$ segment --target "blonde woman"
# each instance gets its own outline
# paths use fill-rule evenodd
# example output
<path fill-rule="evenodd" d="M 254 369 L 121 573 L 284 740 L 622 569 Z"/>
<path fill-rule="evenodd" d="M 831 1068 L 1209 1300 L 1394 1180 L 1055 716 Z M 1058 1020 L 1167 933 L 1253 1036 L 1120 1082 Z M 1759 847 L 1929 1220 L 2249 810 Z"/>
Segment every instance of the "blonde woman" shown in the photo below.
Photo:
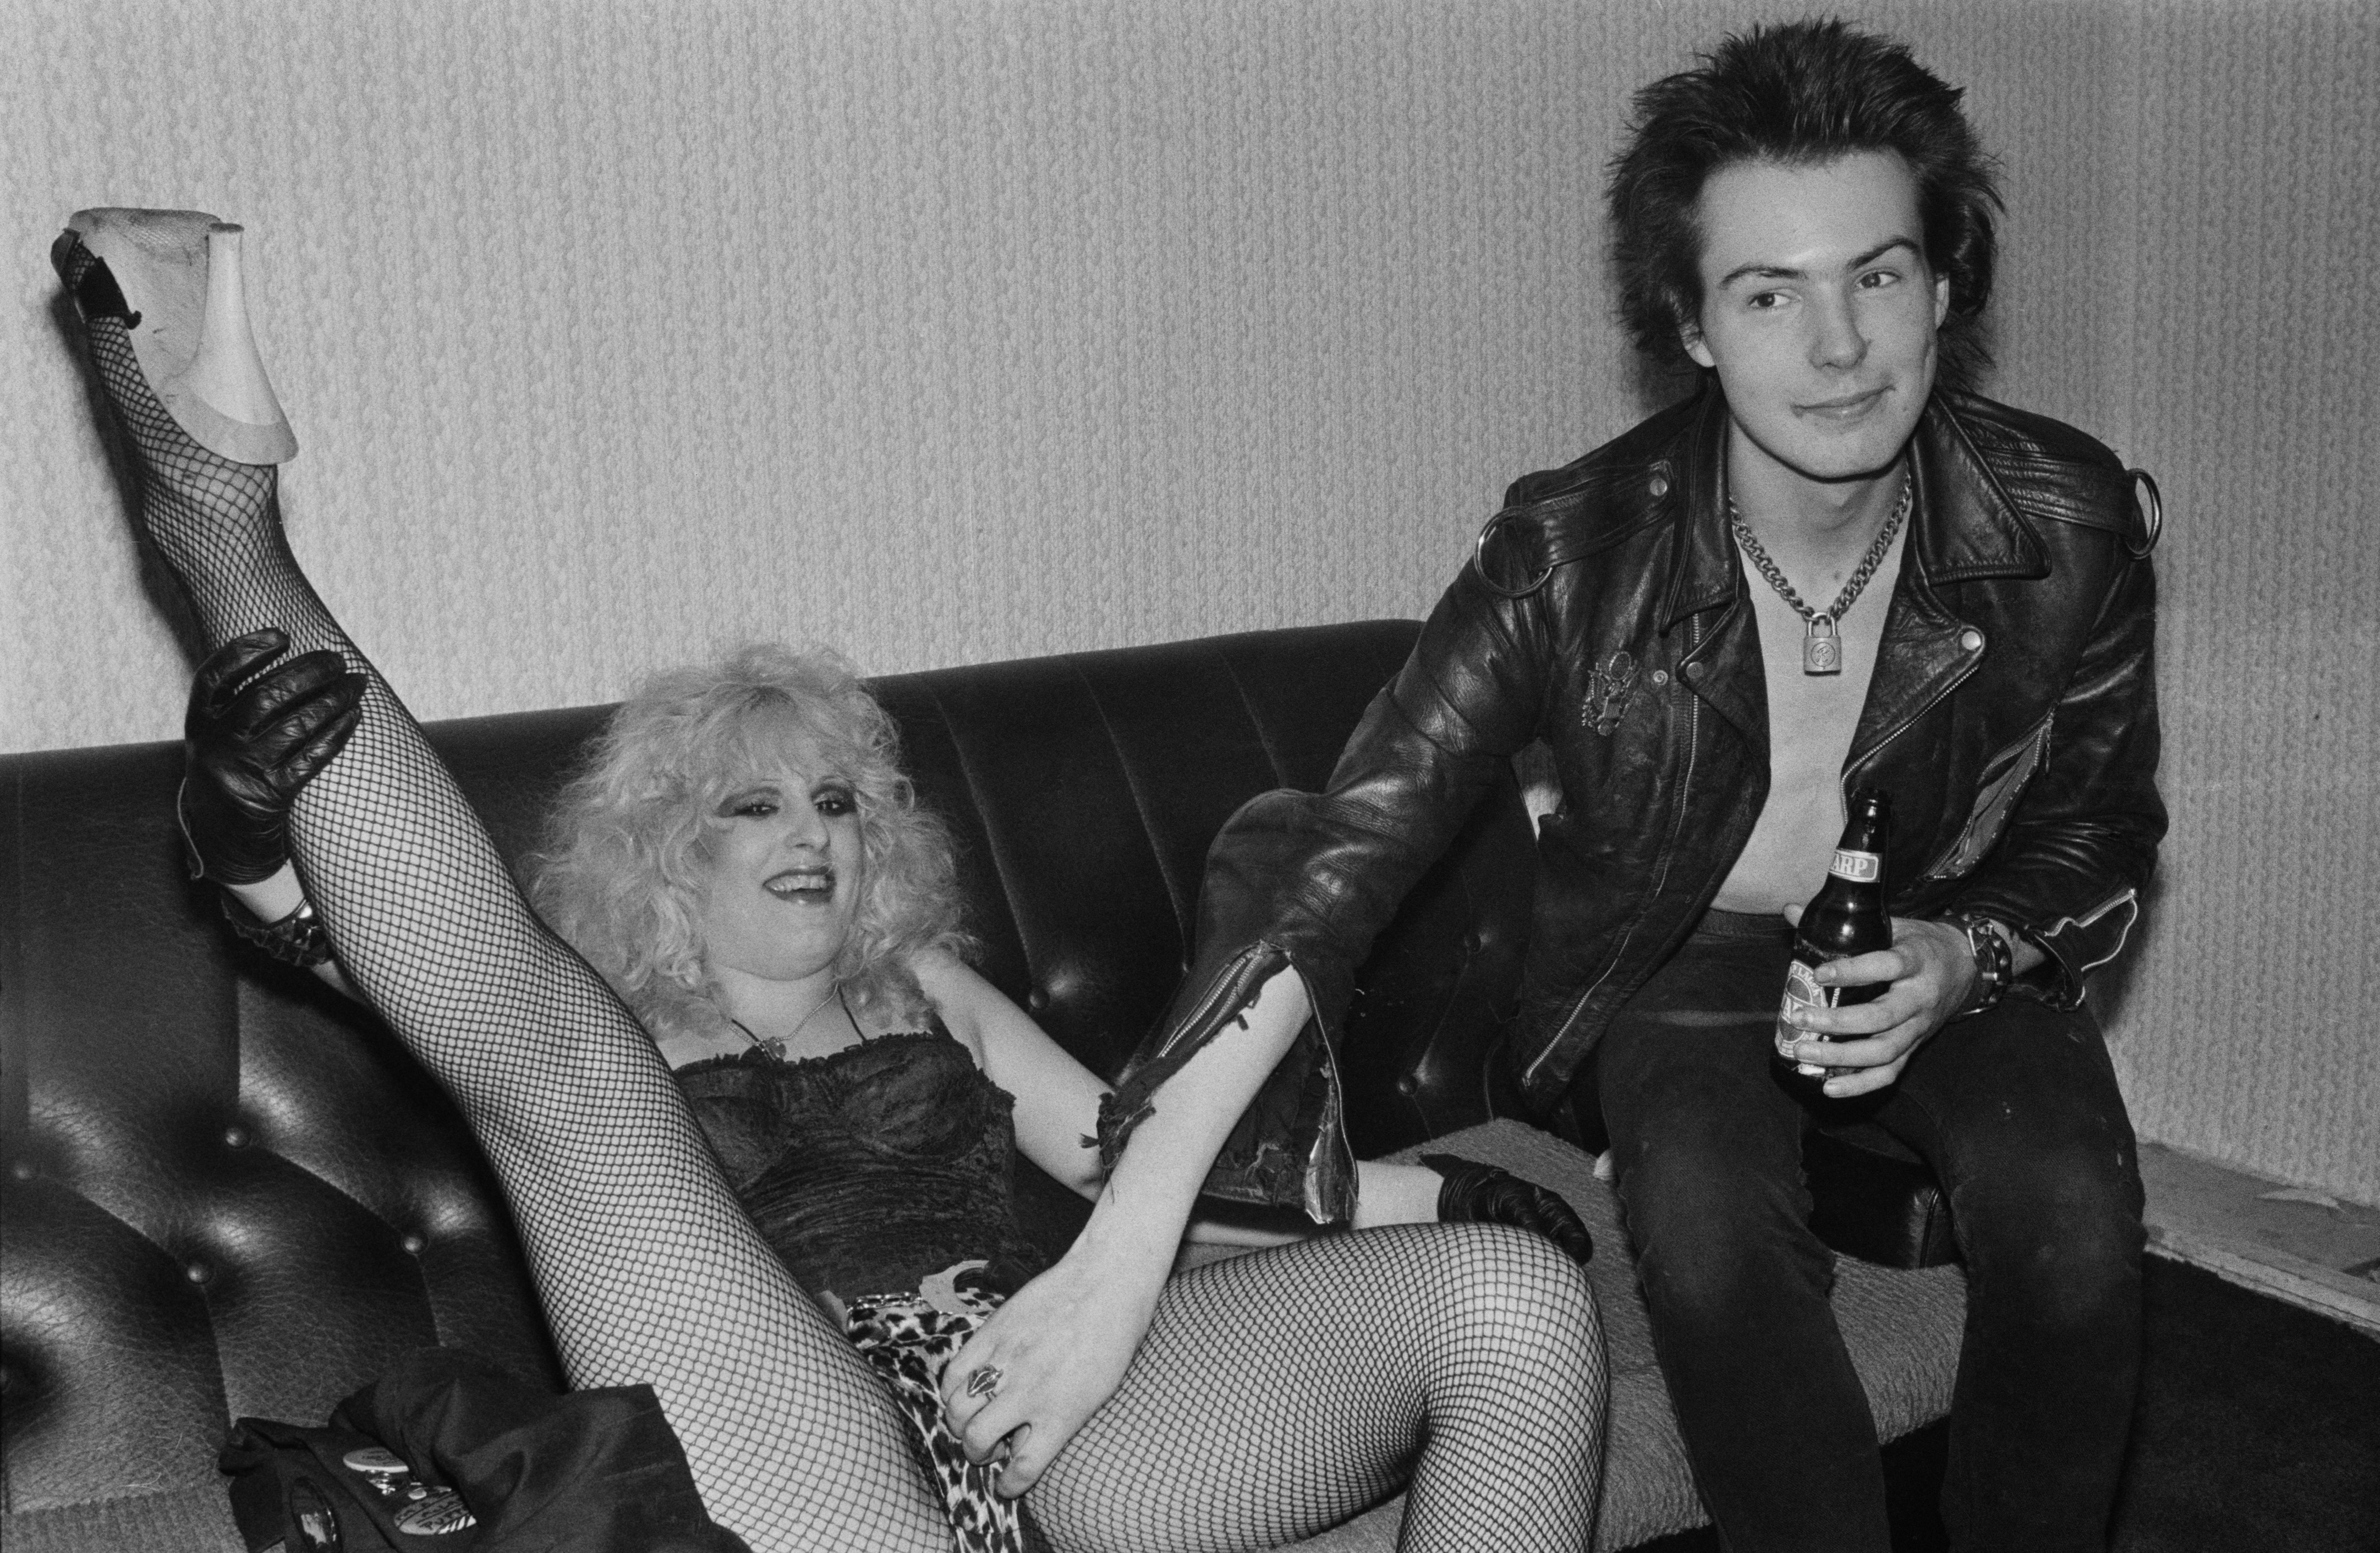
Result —
<path fill-rule="evenodd" d="M 1372 1171 L 1358 1227 L 1167 1277 L 1208 1165 L 1265 1074 L 1225 1039 L 1173 1076 L 1108 1174 L 1088 1147 L 1104 1087 L 965 964 L 952 912 L 948 850 L 900 777 L 889 720 L 838 662 L 766 650 L 660 681 L 625 710 L 565 807 L 530 910 L 413 721 L 307 585 L 280 531 L 273 466 L 295 449 L 250 342 L 237 289 L 237 231 L 190 212 L 80 212 L 54 250 L 103 386 L 140 458 L 143 521 L 214 647 L 193 705 L 194 773 L 183 807 L 195 847 L 275 934 L 317 913 L 346 978 L 455 1097 L 506 1189 L 557 1344 L 575 1386 L 653 1385 L 714 1519 L 759 1548 L 1018 1547 L 1031 1520 L 1056 1548 L 1264 1547 L 1315 1533 L 1405 1488 L 1405 1547 L 1579 1548 L 1589 1533 L 1597 1480 L 1603 1380 L 1595 1311 L 1572 1256 L 1522 1223 L 1584 1237 L 1548 1194 L 1474 1169 Z M 1096 1201 L 1083 1234 L 1049 1267 L 1017 1228 L 1005 1170 L 1013 1147 Z"/>

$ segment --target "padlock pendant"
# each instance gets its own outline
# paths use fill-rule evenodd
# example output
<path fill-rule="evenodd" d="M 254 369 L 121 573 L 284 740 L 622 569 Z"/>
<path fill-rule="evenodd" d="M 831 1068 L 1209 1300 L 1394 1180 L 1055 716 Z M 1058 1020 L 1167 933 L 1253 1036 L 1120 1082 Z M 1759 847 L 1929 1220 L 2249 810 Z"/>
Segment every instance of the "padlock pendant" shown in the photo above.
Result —
<path fill-rule="evenodd" d="M 1834 675 L 1841 671 L 1841 655 L 1833 618 L 1819 613 L 1809 619 L 1804 645 L 1803 668 L 1806 675 Z"/>

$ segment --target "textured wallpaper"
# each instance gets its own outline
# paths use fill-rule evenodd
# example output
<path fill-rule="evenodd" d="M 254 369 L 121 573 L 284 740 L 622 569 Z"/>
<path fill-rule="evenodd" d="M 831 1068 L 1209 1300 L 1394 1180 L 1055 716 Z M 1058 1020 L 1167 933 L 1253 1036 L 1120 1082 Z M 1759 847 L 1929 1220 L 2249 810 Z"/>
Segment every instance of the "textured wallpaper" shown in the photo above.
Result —
<path fill-rule="evenodd" d="M 825 639 L 878 673 L 1295 623 L 1423 612 L 1514 474 L 1572 458 L 1647 408 L 1608 308 L 1597 185 L 1630 91 L 1729 27 L 1801 6 L 1379 0 L 1358 4 L 958 4 L 314 3 L 0 0 L 0 749 L 170 737 L 188 666 L 128 534 L 44 258 L 59 222 L 86 203 L 192 205 L 247 224 L 258 331 L 304 448 L 283 485 L 293 540 L 325 596 L 425 718 L 614 698 L 645 669 L 752 636 Z M 2274 1174 L 2380 1201 L 2380 997 L 2374 499 L 2349 462 L 2374 448 L 2380 327 L 2357 279 L 2380 240 L 2380 6 L 2334 4 L 1970 4 L 1832 6 L 1900 32 L 1970 94 L 2010 193 L 1994 392 L 2085 426 L 2163 479 L 2172 528 L 2160 557 L 2171 843 L 2143 952 L 2108 998 L 2118 1062 L 2144 1134 Z"/>
<path fill-rule="evenodd" d="M 2163 783 L 2173 816 L 2153 931 L 2119 1009 L 2117 1057 L 2143 1134 L 2380 1202 L 2380 503 L 2366 466 L 2380 450 L 2380 311 L 2359 298 L 2361 257 L 2380 250 L 2380 6 L 2154 8 L 2119 30 L 2107 69 L 2110 102 L 2130 128 L 2124 169 L 2107 192 L 2117 222 L 2097 262 L 2110 282 L 2102 383 L 2061 412 L 2090 422 L 2162 477 L 2172 529 L 2161 560 L 2161 697 L 2168 738 Z"/>

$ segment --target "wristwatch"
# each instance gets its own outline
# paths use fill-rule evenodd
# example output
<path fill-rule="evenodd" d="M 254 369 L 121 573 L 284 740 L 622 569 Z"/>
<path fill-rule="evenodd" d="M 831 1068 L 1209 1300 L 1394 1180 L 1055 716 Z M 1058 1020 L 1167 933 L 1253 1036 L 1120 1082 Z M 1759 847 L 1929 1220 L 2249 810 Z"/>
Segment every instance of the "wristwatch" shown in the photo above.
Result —
<path fill-rule="evenodd" d="M 1959 928 L 1964 934 L 1974 961 L 1976 978 L 1970 999 L 1949 1017 L 1958 1019 L 1983 1013 L 1998 1006 L 2005 997 L 2013 979 L 2013 955 L 2007 930 L 1995 921 L 1978 914 L 1959 914 L 1945 919 L 1948 924 Z"/>

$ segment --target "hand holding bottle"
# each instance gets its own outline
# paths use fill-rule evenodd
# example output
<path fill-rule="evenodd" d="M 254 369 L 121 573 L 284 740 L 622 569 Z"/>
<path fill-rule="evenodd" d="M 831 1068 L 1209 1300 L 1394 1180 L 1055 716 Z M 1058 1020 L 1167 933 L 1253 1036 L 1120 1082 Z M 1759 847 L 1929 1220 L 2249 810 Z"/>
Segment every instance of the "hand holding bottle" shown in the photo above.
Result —
<path fill-rule="evenodd" d="M 1966 1002 L 1976 975 L 1968 939 L 1957 928 L 1934 920 L 1890 917 L 1891 943 L 1888 948 L 1826 962 L 1811 972 L 1819 989 L 1881 989 L 1864 1002 L 1792 1008 L 1780 1016 L 1780 1041 L 1787 1025 L 1804 1037 L 1794 1042 L 1793 1060 L 1827 1068 L 1822 1093 L 1830 1099 L 1849 1098 L 1892 1085 L 1914 1050 Z M 1788 907 L 1786 917 L 1798 927 L 1805 914 L 1803 908 Z"/>
<path fill-rule="evenodd" d="M 1974 963 L 1964 932 L 1937 922 L 1888 916 L 1886 884 L 1891 822 L 1890 796 L 1877 788 L 1864 788 L 1851 795 L 1846 823 L 1824 885 L 1806 907 L 1787 907 L 1786 919 L 1796 928 L 1795 947 L 1776 1028 L 1776 1061 L 1781 1082 L 1813 1098 L 1842 1099 L 1883 1088 L 1895 1081 L 1912 1051 L 1962 1005 L 1974 978 Z"/>

